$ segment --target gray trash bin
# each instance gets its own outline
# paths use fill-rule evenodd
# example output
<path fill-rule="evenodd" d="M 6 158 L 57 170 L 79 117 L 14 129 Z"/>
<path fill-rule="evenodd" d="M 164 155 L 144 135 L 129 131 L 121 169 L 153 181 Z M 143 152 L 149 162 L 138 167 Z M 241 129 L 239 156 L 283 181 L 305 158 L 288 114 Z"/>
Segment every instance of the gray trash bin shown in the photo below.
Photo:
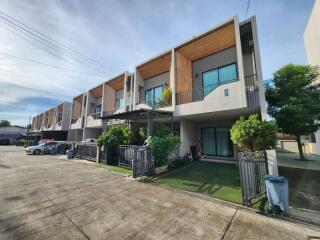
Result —
<path fill-rule="evenodd" d="M 68 150 L 66 151 L 67 157 L 67 159 L 73 159 L 74 157 L 74 150 Z"/>
<path fill-rule="evenodd" d="M 275 211 L 278 212 L 282 211 L 283 212 L 288 213 L 289 203 L 289 198 L 288 196 L 289 192 L 288 187 L 288 183 L 287 179 L 281 176 L 272 176 L 268 175 L 264 178 L 265 180 L 266 188 L 267 192 L 267 196 L 269 203 L 270 208 Z"/>

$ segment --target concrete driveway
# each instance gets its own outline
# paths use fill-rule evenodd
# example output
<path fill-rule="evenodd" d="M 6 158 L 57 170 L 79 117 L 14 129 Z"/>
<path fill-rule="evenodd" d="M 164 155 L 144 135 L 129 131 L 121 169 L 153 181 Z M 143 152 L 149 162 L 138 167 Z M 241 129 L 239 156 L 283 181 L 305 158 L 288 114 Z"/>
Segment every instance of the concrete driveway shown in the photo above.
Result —
<path fill-rule="evenodd" d="M 62 160 L 55 156 L 26 156 L 23 149 L 19 147 L 6 147 L 0 146 L 0 239 L 125 239 L 272 239 L 308 239 L 312 236 L 320 236 L 319 229 L 262 216 L 248 210 L 235 208 L 229 205 L 158 186 L 138 182 L 94 166 L 75 161 Z"/>

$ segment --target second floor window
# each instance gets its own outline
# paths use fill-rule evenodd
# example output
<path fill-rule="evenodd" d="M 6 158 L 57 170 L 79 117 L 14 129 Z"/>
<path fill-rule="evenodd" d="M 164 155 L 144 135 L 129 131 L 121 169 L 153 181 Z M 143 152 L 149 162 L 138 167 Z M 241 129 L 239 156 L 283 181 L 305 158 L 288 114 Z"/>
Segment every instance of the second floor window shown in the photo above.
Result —
<path fill-rule="evenodd" d="M 226 66 L 211 70 L 204 73 L 203 74 L 203 93 L 205 97 L 207 95 L 217 87 L 222 84 L 228 83 L 230 82 L 237 81 L 237 70 L 236 65 L 235 63 Z"/>
<path fill-rule="evenodd" d="M 157 104 L 161 101 L 162 96 L 163 86 L 159 86 L 154 88 L 146 90 L 145 93 L 145 103 L 148 105 L 153 106 Z"/>
<path fill-rule="evenodd" d="M 116 100 L 116 108 L 123 108 L 124 106 L 124 99 L 123 98 L 119 98 L 117 99 Z"/>

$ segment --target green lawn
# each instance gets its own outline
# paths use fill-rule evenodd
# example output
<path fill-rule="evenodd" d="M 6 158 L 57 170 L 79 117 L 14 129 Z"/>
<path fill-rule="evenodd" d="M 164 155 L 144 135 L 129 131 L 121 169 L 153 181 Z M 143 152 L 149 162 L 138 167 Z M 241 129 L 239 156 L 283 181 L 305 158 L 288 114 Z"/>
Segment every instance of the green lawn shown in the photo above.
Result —
<path fill-rule="evenodd" d="M 235 165 L 231 164 L 218 163 L 200 162 L 196 162 L 185 167 L 178 169 L 153 179 L 154 182 L 165 185 L 174 187 L 185 190 L 190 191 L 201 193 L 225 200 L 241 204 L 242 202 L 241 197 L 241 193 L 239 171 Z"/>
<path fill-rule="evenodd" d="M 114 165 L 108 165 L 100 163 L 97 163 L 96 166 L 102 168 L 104 168 L 108 170 L 122 174 L 128 176 L 132 176 L 132 170 L 122 167 L 121 167 Z"/>

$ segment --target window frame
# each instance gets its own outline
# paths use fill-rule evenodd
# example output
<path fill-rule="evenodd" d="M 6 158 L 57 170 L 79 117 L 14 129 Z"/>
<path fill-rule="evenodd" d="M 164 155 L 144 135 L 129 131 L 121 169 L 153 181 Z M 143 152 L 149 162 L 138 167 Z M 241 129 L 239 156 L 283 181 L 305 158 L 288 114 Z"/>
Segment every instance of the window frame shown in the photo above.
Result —
<path fill-rule="evenodd" d="M 162 93 L 164 88 L 163 84 L 156 86 L 152 88 L 146 89 L 144 93 L 144 101 L 146 105 L 147 103 L 146 94 L 148 91 L 152 91 L 152 105 L 154 105 L 158 103 L 155 101 L 155 96 L 154 92 L 155 94 L 155 89 L 161 87 L 162 89 Z"/>
<path fill-rule="evenodd" d="M 202 72 L 202 81 L 203 95 L 206 96 L 209 94 L 209 93 L 205 95 L 204 88 L 205 90 L 204 79 L 204 75 L 210 72 L 217 70 L 218 72 L 218 83 L 216 88 L 211 91 L 211 92 L 213 91 L 219 86 L 233 82 L 239 81 L 238 71 L 237 62 L 233 62 L 216 68 L 213 68 L 204 72 Z M 223 68 L 231 65 L 235 65 L 236 69 L 236 78 L 237 79 L 228 81 L 222 82 L 220 82 L 220 77 L 219 70 Z"/>

